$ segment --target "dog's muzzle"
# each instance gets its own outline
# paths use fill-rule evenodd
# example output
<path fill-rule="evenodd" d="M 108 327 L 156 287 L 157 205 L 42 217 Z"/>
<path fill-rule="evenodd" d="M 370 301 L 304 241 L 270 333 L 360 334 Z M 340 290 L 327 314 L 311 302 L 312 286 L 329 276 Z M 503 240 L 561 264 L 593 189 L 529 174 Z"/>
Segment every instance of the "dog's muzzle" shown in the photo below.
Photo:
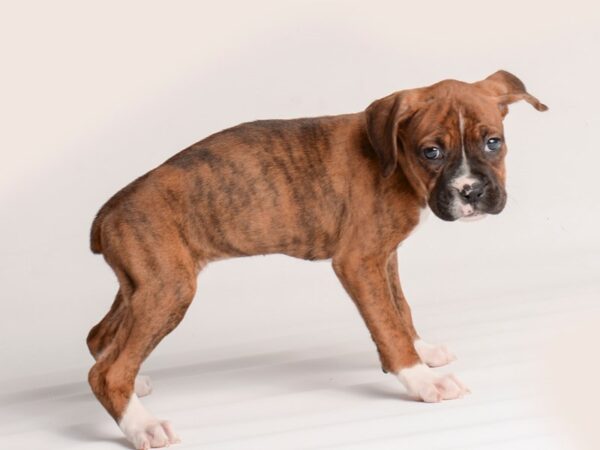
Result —
<path fill-rule="evenodd" d="M 434 190 L 430 198 L 429 204 L 433 212 L 440 218 L 447 221 L 453 221 L 458 219 L 469 220 L 475 220 L 483 218 L 488 214 L 498 214 L 503 210 L 506 202 L 506 194 L 503 188 L 499 184 L 486 179 L 472 179 L 467 182 L 458 186 L 454 183 L 448 183 L 440 189 Z"/>

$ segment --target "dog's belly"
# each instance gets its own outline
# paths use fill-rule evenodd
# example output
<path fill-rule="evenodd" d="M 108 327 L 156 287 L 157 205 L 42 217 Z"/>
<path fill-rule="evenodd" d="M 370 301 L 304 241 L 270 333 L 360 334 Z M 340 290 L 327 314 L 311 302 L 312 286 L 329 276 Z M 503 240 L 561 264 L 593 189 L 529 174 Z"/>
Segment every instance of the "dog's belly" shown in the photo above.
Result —
<path fill-rule="evenodd" d="M 305 259 L 325 259 L 331 257 L 337 244 L 345 209 L 344 182 L 342 177 L 336 175 L 341 169 L 333 170 L 330 146 L 322 139 L 313 139 L 307 146 L 299 123 L 284 132 L 278 129 L 274 132 L 272 124 L 264 125 L 258 123 L 234 128 L 207 139 L 179 153 L 149 175 L 153 186 L 161 191 L 161 198 L 171 202 L 170 219 L 175 220 L 194 248 L 208 259 L 236 256 L 281 253 Z M 304 128 L 312 126 L 313 133 L 319 124 L 304 124 Z"/>

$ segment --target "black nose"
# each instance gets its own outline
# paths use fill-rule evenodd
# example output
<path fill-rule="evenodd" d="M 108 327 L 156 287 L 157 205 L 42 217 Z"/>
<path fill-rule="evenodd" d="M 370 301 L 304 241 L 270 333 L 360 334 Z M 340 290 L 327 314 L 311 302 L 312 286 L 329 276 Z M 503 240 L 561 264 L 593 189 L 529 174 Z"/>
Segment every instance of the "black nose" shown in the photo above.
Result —
<path fill-rule="evenodd" d="M 482 198 L 485 193 L 485 189 L 486 187 L 483 183 L 479 182 L 474 183 L 469 185 L 464 186 L 460 193 L 461 197 L 468 203 L 473 204 L 477 202 Z"/>

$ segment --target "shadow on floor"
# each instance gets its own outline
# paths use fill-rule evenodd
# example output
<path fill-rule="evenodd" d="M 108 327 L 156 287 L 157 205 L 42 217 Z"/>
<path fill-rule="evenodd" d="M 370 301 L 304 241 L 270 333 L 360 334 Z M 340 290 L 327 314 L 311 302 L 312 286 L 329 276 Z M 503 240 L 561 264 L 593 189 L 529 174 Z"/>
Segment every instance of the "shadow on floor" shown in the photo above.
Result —
<path fill-rule="evenodd" d="M 338 382 L 343 377 L 354 376 L 361 371 L 372 373 L 380 370 L 374 355 L 366 352 L 340 353 L 328 348 L 324 352 L 332 354 L 312 358 L 310 350 L 264 353 L 254 355 L 188 364 L 182 363 L 189 360 L 189 354 L 176 358 L 183 362 L 168 368 L 144 372 L 152 377 L 155 383 L 168 389 L 169 384 L 177 386 L 176 395 L 181 395 L 181 391 L 194 392 L 194 396 L 202 399 L 202 392 L 222 391 L 231 386 L 243 386 L 250 391 L 269 385 L 279 393 L 297 393 L 315 390 L 329 390 L 370 399 L 410 399 L 406 395 L 381 383 L 354 384 Z M 3 425 L 4 433 L 26 433 L 30 430 L 42 430 L 47 433 L 54 433 L 64 440 L 76 442 L 108 442 L 129 448 L 127 441 L 121 437 L 118 429 L 112 423 L 90 391 L 87 384 L 83 381 L 44 386 L 0 396 L 0 405 L 9 406 L 13 420 Z M 323 355 L 324 349 L 313 349 L 315 354 Z"/>

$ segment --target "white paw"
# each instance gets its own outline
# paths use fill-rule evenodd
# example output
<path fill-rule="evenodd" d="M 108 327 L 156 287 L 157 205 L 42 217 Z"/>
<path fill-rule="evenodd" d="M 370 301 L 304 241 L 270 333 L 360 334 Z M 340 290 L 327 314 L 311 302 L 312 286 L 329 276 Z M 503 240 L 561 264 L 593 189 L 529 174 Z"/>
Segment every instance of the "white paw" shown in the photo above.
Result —
<path fill-rule="evenodd" d="M 166 447 L 181 442 L 175 434 L 172 427 L 168 421 L 162 421 L 154 420 L 154 421 L 146 423 L 143 428 L 134 431 L 132 435 L 127 437 L 133 444 L 136 449 L 143 450 L 148 450 L 151 448 L 157 448 Z"/>
<path fill-rule="evenodd" d="M 412 397 L 416 399 L 431 403 L 440 401 L 460 398 L 469 393 L 469 389 L 452 374 L 438 374 L 424 364 L 418 364 L 409 368 L 403 369 L 396 375 Z"/>
<path fill-rule="evenodd" d="M 141 450 L 146 450 L 153 448 L 165 447 L 180 442 L 171 425 L 168 421 L 161 421 L 153 417 L 143 406 L 135 394 L 133 394 L 119 423 L 119 426 L 129 441 L 132 442 L 135 448 Z"/>
<path fill-rule="evenodd" d="M 437 367 L 445 365 L 455 360 L 456 356 L 450 351 L 446 345 L 438 345 L 430 344 L 419 339 L 414 342 L 415 349 L 421 360 L 430 367 Z"/>
<path fill-rule="evenodd" d="M 135 379 L 134 389 L 137 396 L 142 397 L 149 395 L 152 391 L 152 385 L 151 380 L 149 376 L 142 375 L 138 375 Z"/>

